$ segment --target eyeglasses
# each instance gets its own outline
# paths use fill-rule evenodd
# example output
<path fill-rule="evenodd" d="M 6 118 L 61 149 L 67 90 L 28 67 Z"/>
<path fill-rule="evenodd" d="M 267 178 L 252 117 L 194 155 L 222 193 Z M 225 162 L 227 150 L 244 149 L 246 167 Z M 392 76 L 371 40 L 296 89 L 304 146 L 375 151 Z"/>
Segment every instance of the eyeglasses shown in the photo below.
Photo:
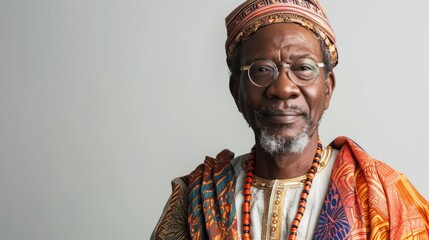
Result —
<path fill-rule="evenodd" d="M 298 86 L 306 86 L 314 82 L 315 79 L 319 76 L 320 68 L 326 65 L 323 63 L 317 63 L 311 59 L 306 58 L 302 58 L 295 61 L 289 64 L 282 62 L 277 64 L 269 60 L 259 60 L 254 62 L 247 66 L 242 66 L 240 71 L 247 71 L 249 79 L 253 84 L 259 87 L 266 87 L 270 85 L 277 79 L 279 75 L 279 71 L 278 67 L 289 68 L 287 74 L 291 81 L 293 82 Z"/>

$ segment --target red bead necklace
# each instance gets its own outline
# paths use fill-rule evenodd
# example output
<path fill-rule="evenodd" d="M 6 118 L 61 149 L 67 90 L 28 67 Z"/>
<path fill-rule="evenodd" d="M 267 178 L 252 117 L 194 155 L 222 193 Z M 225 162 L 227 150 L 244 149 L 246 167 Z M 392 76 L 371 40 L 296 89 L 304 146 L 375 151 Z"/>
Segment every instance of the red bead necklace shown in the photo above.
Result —
<path fill-rule="evenodd" d="M 290 231 L 289 240 L 295 240 L 297 236 L 297 230 L 304 213 L 306 205 L 309 192 L 311 188 L 314 177 L 319 168 L 322 152 L 322 145 L 319 139 L 316 153 L 312 164 L 306 176 L 305 184 L 300 198 L 298 210 L 292 223 Z M 252 240 L 250 231 L 251 227 L 250 209 L 251 197 L 251 191 L 250 191 L 253 180 L 255 161 L 255 147 L 253 147 L 249 155 L 247 167 L 246 181 L 245 183 L 243 192 L 244 196 L 244 201 L 242 207 L 243 224 L 242 227 L 242 240 Z"/>

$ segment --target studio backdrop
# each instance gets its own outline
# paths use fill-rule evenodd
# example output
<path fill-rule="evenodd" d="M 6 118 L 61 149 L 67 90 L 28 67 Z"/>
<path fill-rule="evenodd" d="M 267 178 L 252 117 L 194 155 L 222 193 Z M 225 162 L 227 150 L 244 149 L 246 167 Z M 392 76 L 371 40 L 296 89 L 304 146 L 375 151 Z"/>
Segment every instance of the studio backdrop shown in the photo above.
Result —
<path fill-rule="evenodd" d="M 253 134 L 236 108 L 228 89 L 229 73 L 225 62 L 224 42 L 226 38 L 224 18 L 241 0 L 207 1 L 78 0 L 74 1 L 56 0 L 0 0 L 0 240 L 91 240 L 148 239 L 171 192 L 170 180 L 191 172 L 207 155 L 214 156 L 225 147 L 239 155 L 248 152 L 254 143 Z M 429 133 L 428 16 L 429 2 L 420 0 L 398 1 L 364 1 L 322 0 L 338 40 L 339 64 L 335 70 L 337 84 L 331 103 L 320 126 L 322 141 L 327 146 L 336 136 L 345 135 L 353 139 L 372 155 L 404 173 L 425 197 L 429 199 L 428 174 L 429 150 Z"/>

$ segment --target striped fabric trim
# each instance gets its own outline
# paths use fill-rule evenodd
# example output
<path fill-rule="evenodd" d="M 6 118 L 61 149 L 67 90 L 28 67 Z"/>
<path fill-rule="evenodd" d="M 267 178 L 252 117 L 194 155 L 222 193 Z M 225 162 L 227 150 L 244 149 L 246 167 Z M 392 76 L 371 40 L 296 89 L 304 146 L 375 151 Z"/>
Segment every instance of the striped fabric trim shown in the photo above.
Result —
<path fill-rule="evenodd" d="M 215 159 L 207 157 L 202 165 L 189 175 L 189 189 L 188 200 L 189 204 L 188 213 L 188 223 L 190 227 L 190 234 L 193 239 L 238 239 L 237 225 L 235 203 L 235 186 L 236 182 L 234 169 L 230 162 L 234 154 L 224 149 Z"/>

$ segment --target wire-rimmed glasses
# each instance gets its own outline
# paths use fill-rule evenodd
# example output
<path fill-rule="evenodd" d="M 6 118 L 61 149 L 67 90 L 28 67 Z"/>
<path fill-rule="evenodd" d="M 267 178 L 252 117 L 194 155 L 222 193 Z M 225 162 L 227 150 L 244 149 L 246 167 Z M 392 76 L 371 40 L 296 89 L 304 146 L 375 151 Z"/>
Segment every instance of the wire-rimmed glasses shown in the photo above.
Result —
<path fill-rule="evenodd" d="M 249 79 L 253 84 L 259 87 L 266 87 L 270 85 L 278 78 L 279 74 L 279 67 L 286 68 L 290 68 L 287 72 L 288 77 L 298 86 L 306 86 L 314 82 L 314 80 L 318 77 L 320 72 L 320 68 L 326 65 L 323 63 L 318 63 L 311 59 L 307 58 L 300 58 L 289 64 L 282 62 L 276 64 L 272 61 L 268 60 L 258 60 L 254 62 L 249 65 L 241 67 L 241 71 L 247 71 Z"/>

